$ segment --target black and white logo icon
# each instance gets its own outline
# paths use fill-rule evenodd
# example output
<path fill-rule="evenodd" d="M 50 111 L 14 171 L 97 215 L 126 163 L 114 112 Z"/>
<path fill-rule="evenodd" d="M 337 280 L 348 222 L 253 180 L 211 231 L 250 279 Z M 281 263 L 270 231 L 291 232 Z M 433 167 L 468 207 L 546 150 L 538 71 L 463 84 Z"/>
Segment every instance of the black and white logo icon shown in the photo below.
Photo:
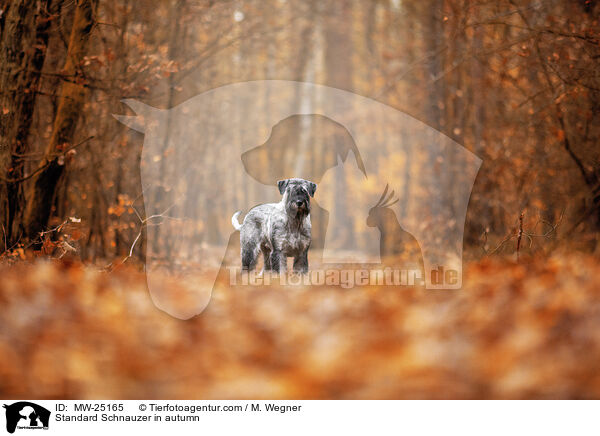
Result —
<path fill-rule="evenodd" d="M 14 433 L 16 429 L 48 429 L 51 412 L 45 408 L 34 403 L 25 401 L 22 401 L 11 404 L 2 406 L 6 409 L 6 430 L 10 433 Z"/>

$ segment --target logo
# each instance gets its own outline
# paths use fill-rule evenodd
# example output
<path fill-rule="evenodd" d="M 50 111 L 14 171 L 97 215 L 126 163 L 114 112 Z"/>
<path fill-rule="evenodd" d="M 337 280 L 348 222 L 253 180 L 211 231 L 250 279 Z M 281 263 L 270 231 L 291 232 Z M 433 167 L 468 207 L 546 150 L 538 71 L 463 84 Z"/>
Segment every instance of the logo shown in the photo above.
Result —
<path fill-rule="evenodd" d="M 50 416 L 51 412 L 45 408 L 34 403 L 25 401 L 22 401 L 7 405 L 2 406 L 6 409 L 6 428 L 9 433 L 14 433 L 16 429 L 42 429 L 47 430 L 49 425 Z"/>
<path fill-rule="evenodd" d="M 240 266 L 239 251 L 234 245 L 239 238 L 231 224 L 232 213 L 240 210 L 246 213 L 258 204 L 278 203 L 281 199 L 277 181 L 292 178 L 308 179 L 319 186 L 311 205 L 310 269 L 323 264 L 323 270 L 343 270 L 347 264 L 365 269 L 418 270 L 425 289 L 460 289 L 462 285 L 462 263 L 464 226 L 472 187 L 481 164 L 481 159 L 445 135 L 404 113 L 374 100 L 339 89 L 305 82 L 266 80 L 236 83 L 210 90 L 168 109 L 159 109 L 131 99 L 123 100 L 137 115 L 114 115 L 117 119 L 132 129 L 144 134 L 140 171 L 146 220 L 142 222 L 146 236 L 145 272 L 149 291 L 156 306 L 177 318 L 188 319 L 200 313 L 207 307 L 220 270 L 226 272 L 227 265 Z M 164 282 L 165 272 L 176 275 L 192 299 L 188 305 L 174 300 Z"/>

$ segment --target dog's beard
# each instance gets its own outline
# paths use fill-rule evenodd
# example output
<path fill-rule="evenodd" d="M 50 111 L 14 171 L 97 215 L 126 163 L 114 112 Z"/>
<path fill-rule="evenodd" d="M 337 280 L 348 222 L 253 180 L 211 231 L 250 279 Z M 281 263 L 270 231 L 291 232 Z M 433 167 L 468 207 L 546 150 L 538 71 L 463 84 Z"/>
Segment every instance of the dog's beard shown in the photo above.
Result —
<path fill-rule="evenodd" d="M 294 203 L 290 203 L 287 208 L 288 214 L 292 217 L 297 218 L 301 218 L 309 214 L 310 212 L 310 205 L 306 204 L 304 206 L 300 207 L 298 206 Z"/>

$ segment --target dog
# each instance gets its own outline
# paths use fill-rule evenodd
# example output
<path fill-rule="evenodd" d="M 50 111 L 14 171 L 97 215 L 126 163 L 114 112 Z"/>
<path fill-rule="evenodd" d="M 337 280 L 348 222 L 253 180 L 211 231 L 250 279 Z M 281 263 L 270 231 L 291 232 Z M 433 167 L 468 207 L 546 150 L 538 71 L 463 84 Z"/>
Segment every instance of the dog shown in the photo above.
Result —
<path fill-rule="evenodd" d="M 282 120 L 272 127 L 270 135 L 265 142 L 243 153 L 241 159 L 246 173 L 264 185 L 275 185 L 277 181 L 287 178 L 290 174 L 320 184 L 324 176 L 332 169 L 342 165 L 354 164 L 366 177 L 366 170 L 359 150 L 350 132 L 342 125 L 328 117 L 317 114 L 296 114 Z M 329 235 L 341 230 L 330 221 L 330 211 L 314 200 L 311 203 L 311 246 L 309 254 L 312 262 L 322 263 L 326 237 L 329 229 Z"/>
<path fill-rule="evenodd" d="M 292 178 L 279 181 L 278 186 L 282 198 L 279 203 L 271 203 L 259 205 L 250 210 L 240 226 L 238 218 L 241 211 L 237 211 L 232 217 L 231 221 L 234 228 L 240 231 L 241 256 L 242 270 L 250 271 L 255 269 L 260 251 L 264 259 L 264 266 L 263 271 L 285 272 L 287 268 L 287 257 L 294 257 L 293 270 L 298 273 L 308 273 L 308 251 L 311 241 L 310 198 L 314 197 L 317 185 L 310 181 L 298 178 Z"/>

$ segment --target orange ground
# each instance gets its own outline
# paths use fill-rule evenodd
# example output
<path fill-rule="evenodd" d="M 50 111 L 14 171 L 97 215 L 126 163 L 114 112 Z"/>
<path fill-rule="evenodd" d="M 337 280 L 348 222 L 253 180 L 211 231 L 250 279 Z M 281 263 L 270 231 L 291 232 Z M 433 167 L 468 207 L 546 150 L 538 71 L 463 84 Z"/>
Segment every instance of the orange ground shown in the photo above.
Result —
<path fill-rule="evenodd" d="M 143 274 L 126 268 L 108 273 L 80 265 L 44 262 L 0 267 L 0 395 L 5 398 L 219 398 L 600 398 L 600 279 L 594 275 L 600 271 L 600 260 L 574 256 L 518 265 L 498 260 L 469 265 L 465 273 L 465 287 L 460 291 L 435 291 L 381 288 L 330 289 L 317 287 L 284 289 L 217 288 L 206 312 L 189 321 L 177 320 L 156 309 L 149 297 Z"/>

